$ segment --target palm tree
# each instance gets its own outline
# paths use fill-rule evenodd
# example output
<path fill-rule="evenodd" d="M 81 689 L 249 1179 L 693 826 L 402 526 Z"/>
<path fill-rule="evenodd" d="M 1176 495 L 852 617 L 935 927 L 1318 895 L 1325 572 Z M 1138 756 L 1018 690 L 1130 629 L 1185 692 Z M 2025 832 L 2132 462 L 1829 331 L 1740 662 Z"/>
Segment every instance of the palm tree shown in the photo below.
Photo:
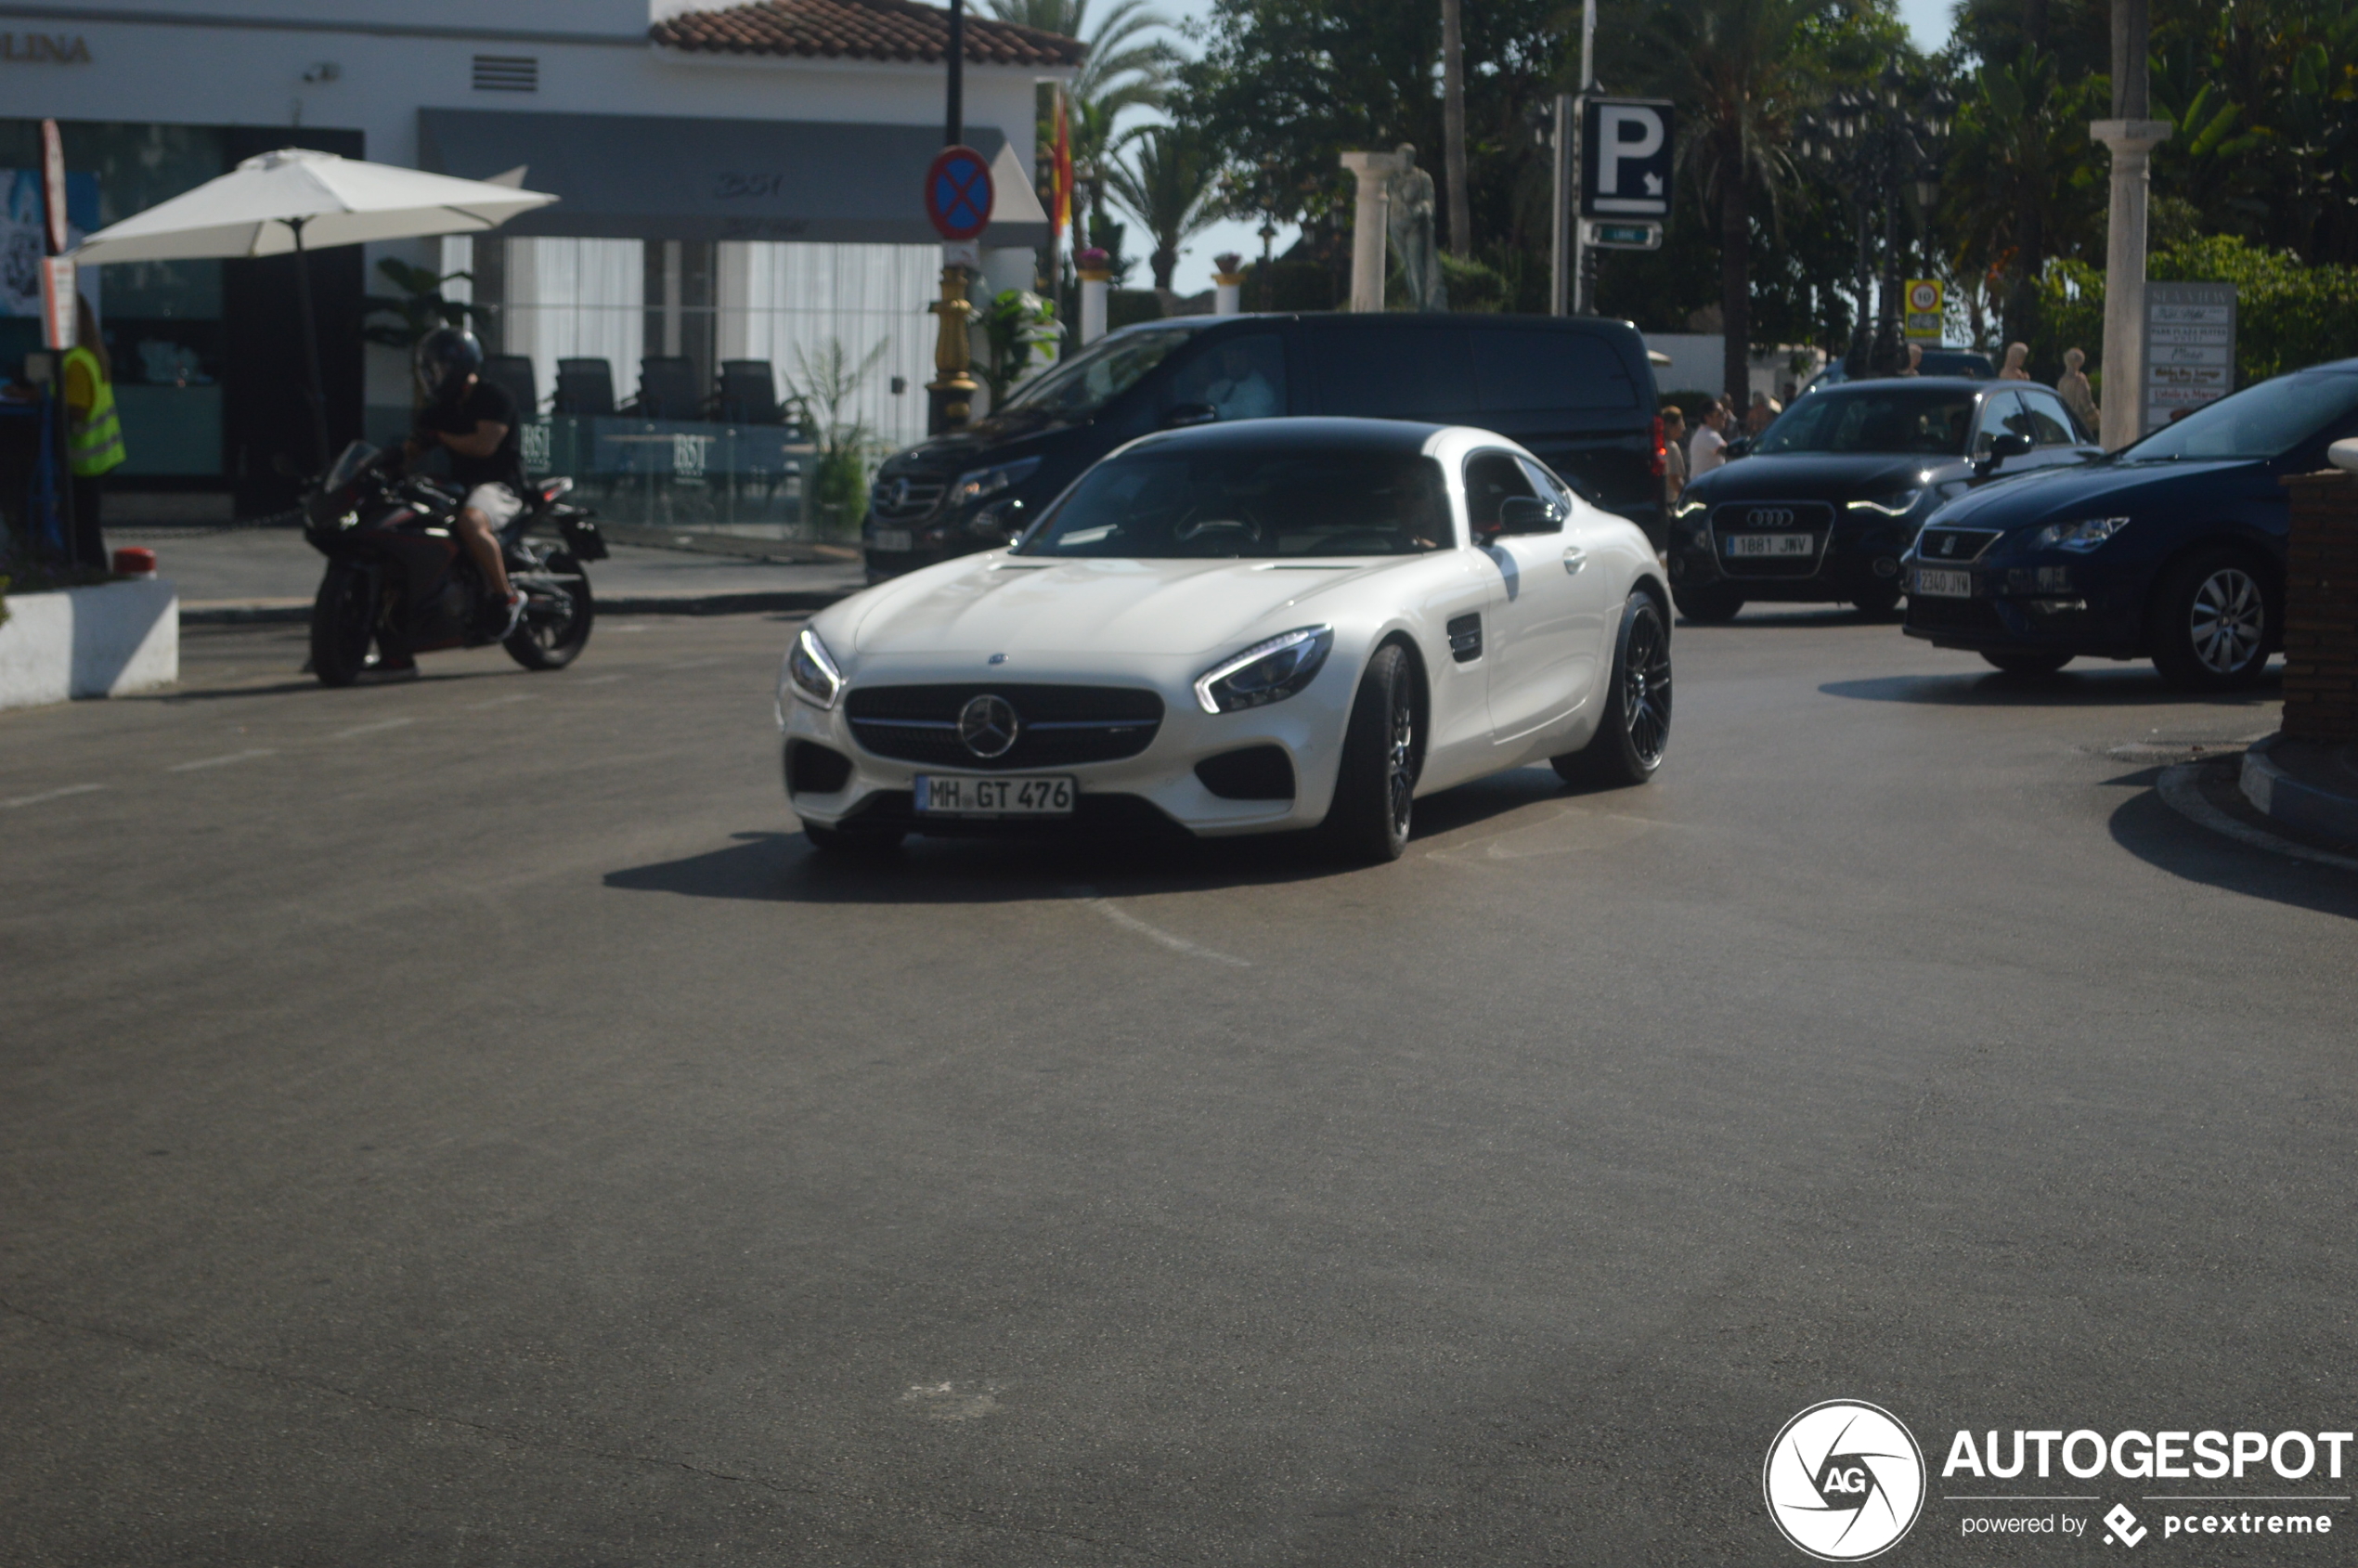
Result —
<path fill-rule="evenodd" d="M 1087 32 L 1092 0 L 986 0 L 998 19 L 1083 40 L 1089 45 L 1086 59 L 1067 88 L 1072 101 L 1098 107 L 1110 117 L 1131 108 L 1157 109 L 1164 103 L 1178 56 L 1169 44 L 1147 35 L 1171 28 L 1170 19 L 1148 7 L 1148 0 L 1116 0 L 1100 13 L 1095 33 Z"/>
<path fill-rule="evenodd" d="M 1720 234 L 1725 385 L 1730 395 L 1741 397 L 1748 377 L 1751 219 L 1755 194 L 1765 197 L 1773 218 L 1780 191 L 1791 184 L 1794 169 L 1785 149 L 1796 118 L 1817 94 L 1807 24 L 1825 8 L 1823 0 L 1695 0 L 1688 5 L 1660 8 L 1656 20 L 1675 96 L 1691 131 L 1679 157 L 1700 187 L 1707 212 L 1716 210 Z"/>
<path fill-rule="evenodd" d="M 1149 263 L 1157 290 L 1169 292 L 1181 245 L 1224 214 L 1216 186 L 1217 165 L 1201 134 L 1184 124 L 1147 127 L 1133 138 L 1135 149 L 1128 163 L 1108 163 L 1105 181 L 1118 200 L 1137 217 L 1155 241 Z"/>
<path fill-rule="evenodd" d="M 1961 105 L 1944 188 L 1947 226 L 1964 240 L 1958 257 L 1961 271 L 2004 276 L 2003 332 L 2009 341 L 2035 342 L 2039 282 L 2049 255 L 2082 250 L 2093 242 L 2105 178 L 2085 128 L 2104 109 L 2092 84 L 2064 87 L 2054 56 L 2026 47 L 2010 65 L 1984 67 Z"/>
<path fill-rule="evenodd" d="M 1450 252 L 1462 259 L 1471 259 L 1471 201 L 1468 181 L 1464 67 L 1460 0 L 1442 0 L 1444 49 L 1445 110 L 1445 168 L 1448 188 L 1448 236 Z"/>

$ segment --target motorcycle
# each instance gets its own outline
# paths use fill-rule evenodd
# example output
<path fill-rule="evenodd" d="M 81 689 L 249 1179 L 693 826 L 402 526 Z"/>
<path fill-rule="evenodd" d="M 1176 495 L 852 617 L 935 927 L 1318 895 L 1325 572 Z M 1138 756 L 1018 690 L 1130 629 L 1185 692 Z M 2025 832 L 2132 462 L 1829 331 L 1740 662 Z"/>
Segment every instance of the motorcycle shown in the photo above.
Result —
<path fill-rule="evenodd" d="M 355 441 L 304 499 L 304 538 L 329 559 L 310 618 L 311 668 L 322 685 L 340 688 L 374 675 L 413 669 L 416 654 L 499 641 L 517 663 L 533 670 L 562 669 L 578 656 L 590 633 L 596 609 L 584 565 L 607 557 L 606 547 L 589 510 L 563 500 L 573 485 L 567 477 L 540 480 L 525 494 L 526 508 L 498 534 L 511 582 L 526 596 L 524 613 L 513 632 L 501 639 L 507 615 L 455 530 L 463 494 L 450 485 L 401 469 L 400 454 Z M 535 528 L 554 527 L 562 542 L 526 538 Z"/>

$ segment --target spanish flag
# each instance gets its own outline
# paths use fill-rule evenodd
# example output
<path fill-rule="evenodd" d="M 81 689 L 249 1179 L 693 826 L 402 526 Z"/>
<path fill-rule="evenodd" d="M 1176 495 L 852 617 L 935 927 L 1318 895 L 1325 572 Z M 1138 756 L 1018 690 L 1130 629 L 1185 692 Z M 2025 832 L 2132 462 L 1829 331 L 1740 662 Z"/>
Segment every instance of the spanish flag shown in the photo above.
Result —
<path fill-rule="evenodd" d="M 1065 93 L 1059 85 L 1056 98 L 1054 161 L 1054 198 L 1052 205 L 1052 243 L 1060 240 L 1070 224 L 1073 175 Z"/>

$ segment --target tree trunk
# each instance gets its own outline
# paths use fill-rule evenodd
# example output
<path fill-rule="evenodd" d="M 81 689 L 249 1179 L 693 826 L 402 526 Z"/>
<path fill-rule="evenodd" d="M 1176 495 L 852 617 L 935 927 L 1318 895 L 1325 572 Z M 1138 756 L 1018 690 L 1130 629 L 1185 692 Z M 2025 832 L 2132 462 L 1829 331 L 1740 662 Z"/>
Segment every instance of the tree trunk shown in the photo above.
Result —
<path fill-rule="evenodd" d="M 1150 264 L 1155 288 L 1160 291 L 1172 291 L 1177 253 L 1175 247 L 1159 243 L 1150 254 Z"/>
<path fill-rule="evenodd" d="M 1442 0 L 1444 41 L 1445 111 L 1445 153 L 1448 207 L 1448 251 L 1462 259 L 1471 258 L 1471 207 L 1467 168 L 1464 67 L 1461 23 L 1461 0 Z"/>
<path fill-rule="evenodd" d="M 2021 236 L 2012 290 L 2005 315 L 2005 330 L 2008 342 L 2032 343 L 2037 329 L 2040 303 L 2040 281 L 2044 261 L 2043 214 L 2035 200 L 2027 204 L 2021 217 Z"/>
<path fill-rule="evenodd" d="M 1723 357 L 1723 383 L 1739 422 L 1743 419 L 1748 400 L 1749 311 L 1748 211 L 1741 151 L 1723 149 L 1718 177 L 1721 210 Z"/>

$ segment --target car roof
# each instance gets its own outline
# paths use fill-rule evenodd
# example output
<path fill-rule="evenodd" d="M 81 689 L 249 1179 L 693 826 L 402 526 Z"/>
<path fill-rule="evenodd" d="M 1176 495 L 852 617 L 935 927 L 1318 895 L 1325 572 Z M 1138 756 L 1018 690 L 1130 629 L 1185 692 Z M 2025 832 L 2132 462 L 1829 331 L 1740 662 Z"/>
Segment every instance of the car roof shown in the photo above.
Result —
<path fill-rule="evenodd" d="M 1813 395 L 1857 395 L 1898 382 L 1912 386 L 1975 393 L 2002 389 L 2007 385 L 2040 384 L 2044 383 L 2002 382 L 1982 378 L 1924 375 L 1911 376 L 1891 375 L 1864 377 L 1828 383 L 1815 388 Z"/>
<path fill-rule="evenodd" d="M 1131 444 L 1126 451 L 1224 449 L 1232 450 L 1274 450 L 1289 448 L 1344 449 L 1410 456 L 1420 455 L 1436 434 L 1452 427 L 1428 422 L 1344 417 L 1309 416 L 1221 421 L 1149 434 Z"/>

